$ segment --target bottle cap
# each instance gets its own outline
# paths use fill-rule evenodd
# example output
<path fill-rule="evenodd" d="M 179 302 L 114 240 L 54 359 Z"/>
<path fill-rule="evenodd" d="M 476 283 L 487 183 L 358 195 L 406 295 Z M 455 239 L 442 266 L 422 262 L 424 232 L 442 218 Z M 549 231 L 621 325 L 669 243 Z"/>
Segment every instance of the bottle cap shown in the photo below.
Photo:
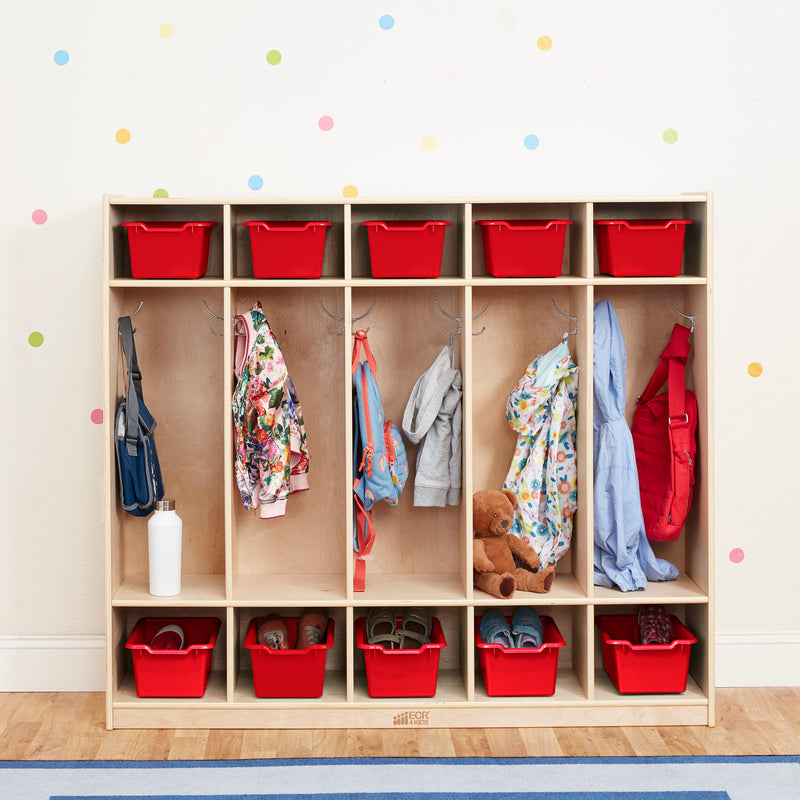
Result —
<path fill-rule="evenodd" d="M 171 498 L 165 498 L 156 502 L 156 511 L 166 511 L 175 510 L 175 500 Z"/>

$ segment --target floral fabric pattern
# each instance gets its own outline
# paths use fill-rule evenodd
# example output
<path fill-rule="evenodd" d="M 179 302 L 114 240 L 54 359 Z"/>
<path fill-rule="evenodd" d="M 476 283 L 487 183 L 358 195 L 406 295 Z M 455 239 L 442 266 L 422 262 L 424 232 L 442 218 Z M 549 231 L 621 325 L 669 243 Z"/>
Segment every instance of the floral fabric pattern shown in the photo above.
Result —
<path fill-rule="evenodd" d="M 307 489 L 308 455 L 302 410 L 278 343 L 265 317 L 260 303 L 256 302 L 248 314 L 236 316 L 237 328 L 244 335 L 236 336 L 236 385 L 232 399 L 235 456 L 235 474 L 243 505 L 249 510 L 258 510 L 262 519 L 284 515 L 288 493 Z"/>
<path fill-rule="evenodd" d="M 509 397 L 506 408 L 507 422 L 518 434 L 516 449 L 503 487 L 516 493 L 517 503 L 512 532 L 535 549 L 543 566 L 554 565 L 570 547 L 572 529 L 572 519 L 577 507 L 576 426 L 578 368 L 570 356 L 566 334 L 558 346 L 532 362 Z"/>

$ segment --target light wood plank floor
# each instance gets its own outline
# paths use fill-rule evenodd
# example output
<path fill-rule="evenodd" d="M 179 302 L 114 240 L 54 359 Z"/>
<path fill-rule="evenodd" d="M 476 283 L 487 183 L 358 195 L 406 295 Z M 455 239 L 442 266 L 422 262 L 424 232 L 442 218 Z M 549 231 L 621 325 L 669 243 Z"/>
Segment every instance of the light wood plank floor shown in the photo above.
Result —
<path fill-rule="evenodd" d="M 717 727 L 633 727 L 423 730 L 419 729 L 375 730 L 106 730 L 104 724 L 104 699 L 102 693 L 0 693 L 0 760 L 130 760 L 342 757 L 503 757 L 741 755 L 800 754 L 800 688 L 717 689 Z"/>

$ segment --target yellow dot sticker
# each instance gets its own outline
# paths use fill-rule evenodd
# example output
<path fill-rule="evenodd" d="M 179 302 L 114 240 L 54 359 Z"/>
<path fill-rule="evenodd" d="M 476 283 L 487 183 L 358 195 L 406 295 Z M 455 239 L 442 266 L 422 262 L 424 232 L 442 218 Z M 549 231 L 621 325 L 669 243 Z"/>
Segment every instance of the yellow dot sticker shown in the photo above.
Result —
<path fill-rule="evenodd" d="M 171 38 L 174 34 L 174 26 L 168 23 L 164 23 L 159 27 L 158 32 L 161 38 L 167 39 Z"/>
<path fill-rule="evenodd" d="M 354 198 L 358 196 L 358 190 L 356 186 L 352 185 L 346 185 L 343 190 L 343 196 L 345 197 Z"/>
<path fill-rule="evenodd" d="M 551 48 L 553 43 L 551 37 L 546 35 L 538 37 L 537 44 L 538 48 L 543 51 L 547 51 Z"/>
<path fill-rule="evenodd" d="M 761 363 L 757 362 L 752 362 L 748 365 L 747 370 L 750 376 L 755 377 L 759 377 L 763 371 L 763 367 Z"/>
<path fill-rule="evenodd" d="M 437 140 L 432 136 L 425 136 L 421 143 L 423 150 L 428 151 L 433 151 L 437 146 Z"/>
<path fill-rule="evenodd" d="M 115 138 L 118 143 L 123 144 L 127 144 L 131 138 L 131 134 L 129 130 L 124 128 L 116 130 Z"/>

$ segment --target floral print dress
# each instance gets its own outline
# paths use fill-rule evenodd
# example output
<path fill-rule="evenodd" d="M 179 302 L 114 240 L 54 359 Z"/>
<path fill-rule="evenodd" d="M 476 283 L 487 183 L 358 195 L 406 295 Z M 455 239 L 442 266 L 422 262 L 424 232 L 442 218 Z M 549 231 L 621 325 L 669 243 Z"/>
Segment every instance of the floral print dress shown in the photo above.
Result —
<path fill-rule="evenodd" d="M 237 484 L 245 509 L 258 510 L 260 518 L 270 518 L 285 515 L 288 493 L 307 489 L 308 455 L 302 410 L 278 343 L 263 312 L 261 304 L 257 301 L 249 313 L 236 316 L 236 328 L 239 332 L 236 338 L 235 369 L 237 380 L 232 401 L 234 429 L 235 469 Z"/>
<path fill-rule="evenodd" d="M 535 549 L 543 566 L 554 565 L 569 548 L 572 531 L 572 519 L 577 507 L 576 419 L 578 368 L 572 360 L 565 335 L 560 344 L 531 363 L 508 399 L 506 413 L 508 423 L 518 434 L 517 445 L 503 486 L 516 494 L 517 504 L 512 532 Z"/>

